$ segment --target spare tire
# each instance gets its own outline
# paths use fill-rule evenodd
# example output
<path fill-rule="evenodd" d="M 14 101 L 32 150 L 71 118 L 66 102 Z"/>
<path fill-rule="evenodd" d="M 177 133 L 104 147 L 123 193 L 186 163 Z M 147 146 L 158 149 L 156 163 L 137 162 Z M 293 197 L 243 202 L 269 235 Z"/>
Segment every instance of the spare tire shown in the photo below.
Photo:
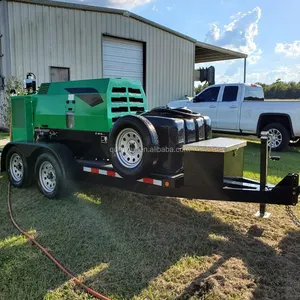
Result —
<path fill-rule="evenodd" d="M 146 176 L 153 171 L 158 159 L 158 151 L 159 143 L 158 136 L 154 127 L 151 122 L 142 116 L 132 115 L 128 115 L 118 119 L 118 120 L 113 127 L 109 137 L 109 147 L 112 164 L 116 171 L 124 178 L 136 180 Z"/>

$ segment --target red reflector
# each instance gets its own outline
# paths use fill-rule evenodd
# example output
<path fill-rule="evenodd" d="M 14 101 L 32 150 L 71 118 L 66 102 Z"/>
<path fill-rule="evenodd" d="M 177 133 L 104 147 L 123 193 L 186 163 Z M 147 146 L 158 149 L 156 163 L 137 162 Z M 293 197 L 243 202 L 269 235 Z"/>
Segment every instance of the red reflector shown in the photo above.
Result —
<path fill-rule="evenodd" d="M 116 176 L 116 172 L 111 171 L 107 171 L 107 176 L 115 177 Z"/>
<path fill-rule="evenodd" d="M 150 178 L 143 178 L 143 181 L 144 183 L 153 184 L 154 180 Z"/>
<path fill-rule="evenodd" d="M 99 170 L 96 168 L 91 168 L 91 173 L 98 174 L 99 174 Z"/>

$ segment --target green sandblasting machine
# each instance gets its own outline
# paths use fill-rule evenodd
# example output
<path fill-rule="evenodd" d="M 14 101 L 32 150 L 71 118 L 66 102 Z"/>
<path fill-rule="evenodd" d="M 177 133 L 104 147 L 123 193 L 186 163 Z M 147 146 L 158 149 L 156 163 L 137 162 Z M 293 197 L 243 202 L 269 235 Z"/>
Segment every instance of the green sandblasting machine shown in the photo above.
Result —
<path fill-rule="evenodd" d="M 50 130 L 69 131 L 82 135 L 86 132 L 96 132 L 101 133 L 110 132 L 114 123 L 121 116 L 143 112 L 148 108 L 144 91 L 139 81 L 121 78 L 119 79 L 99 79 L 72 81 L 63 82 L 43 83 L 36 94 L 11 97 L 12 113 L 12 141 L 34 142 L 35 134 L 43 132 L 47 134 Z"/>
<path fill-rule="evenodd" d="M 111 78 L 43 83 L 35 93 L 35 81 L 31 79 L 31 72 L 26 80 L 27 95 L 11 97 L 12 111 L 12 140 L 16 142 L 54 144 L 61 144 L 71 152 L 73 157 L 80 160 L 99 161 L 104 161 L 112 164 L 116 171 L 123 177 L 135 179 L 153 172 L 164 174 L 175 174 L 183 170 L 183 145 L 207 139 L 211 136 L 210 119 L 185 108 L 173 109 L 164 106 L 147 111 L 147 101 L 143 87 L 139 81 L 125 78 Z"/>

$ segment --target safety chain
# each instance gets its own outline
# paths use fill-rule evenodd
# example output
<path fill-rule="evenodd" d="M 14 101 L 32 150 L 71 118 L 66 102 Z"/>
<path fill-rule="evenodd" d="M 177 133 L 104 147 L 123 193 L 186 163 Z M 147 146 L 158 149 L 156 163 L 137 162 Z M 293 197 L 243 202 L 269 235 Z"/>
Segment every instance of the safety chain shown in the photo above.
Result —
<path fill-rule="evenodd" d="M 292 210 L 290 206 L 285 206 L 285 209 L 287 214 L 295 225 L 298 227 L 300 227 L 300 221 L 297 217 Z"/>

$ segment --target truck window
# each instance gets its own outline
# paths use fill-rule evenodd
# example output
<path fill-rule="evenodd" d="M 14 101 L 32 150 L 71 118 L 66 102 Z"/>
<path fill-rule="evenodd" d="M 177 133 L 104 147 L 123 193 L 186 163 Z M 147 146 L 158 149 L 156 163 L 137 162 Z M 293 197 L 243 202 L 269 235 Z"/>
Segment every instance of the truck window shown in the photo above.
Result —
<path fill-rule="evenodd" d="M 237 99 L 238 90 L 238 86 L 226 86 L 224 90 L 222 101 L 223 102 L 229 102 L 236 101 Z"/>
<path fill-rule="evenodd" d="M 209 88 L 203 92 L 199 94 L 195 97 L 193 101 L 194 103 L 201 102 L 215 102 L 217 101 L 220 88 L 221 87 L 213 87 Z"/>
<path fill-rule="evenodd" d="M 257 86 L 253 85 L 255 86 L 246 86 L 245 89 L 245 95 L 244 100 L 265 101 L 264 100 L 264 92 L 262 87 L 261 86 Z"/>

